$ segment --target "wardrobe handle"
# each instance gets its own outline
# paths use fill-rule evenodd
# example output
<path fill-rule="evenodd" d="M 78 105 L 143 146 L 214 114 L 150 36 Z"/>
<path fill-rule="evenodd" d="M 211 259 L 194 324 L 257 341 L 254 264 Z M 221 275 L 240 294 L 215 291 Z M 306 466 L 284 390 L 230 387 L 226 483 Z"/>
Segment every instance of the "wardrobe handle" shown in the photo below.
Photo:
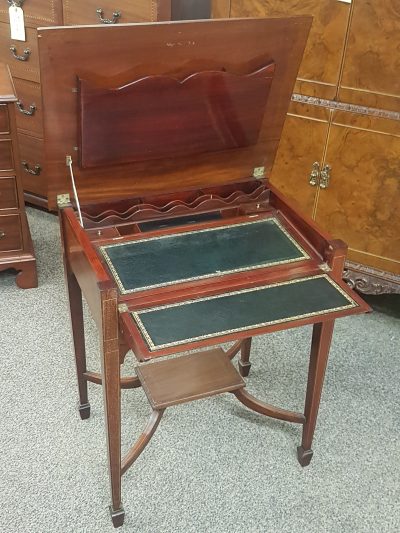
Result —
<path fill-rule="evenodd" d="M 327 164 L 323 168 L 320 173 L 320 188 L 323 189 L 327 189 L 329 185 L 331 178 L 331 173 L 330 175 L 331 170 L 331 166 Z"/>
<path fill-rule="evenodd" d="M 28 60 L 30 56 L 31 52 L 29 48 L 26 48 L 23 53 L 23 55 L 19 55 L 17 54 L 17 50 L 15 46 L 11 46 L 10 49 L 11 52 L 14 58 L 20 61 L 28 61 Z"/>
<path fill-rule="evenodd" d="M 314 162 L 312 166 L 312 168 L 311 172 L 309 176 L 309 184 L 312 186 L 317 186 L 319 183 L 320 171 L 320 167 L 319 162 Z"/>
<path fill-rule="evenodd" d="M 101 23 L 106 24 L 114 24 L 118 22 L 118 20 L 121 16 L 121 12 L 117 11 L 112 13 L 113 17 L 112 19 L 103 18 L 104 12 L 102 8 L 98 8 L 96 11 L 98 17 Z"/>
<path fill-rule="evenodd" d="M 21 101 L 19 99 L 16 103 L 17 108 L 22 114 L 30 116 L 34 115 L 35 112 L 37 108 L 35 104 L 33 103 L 29 106 L 29 110 L 25 110 L 23 105 Z"/>
<path fill-rule="evenodd" d="M 32 175 L 39 175 L 41 171 L 41 166 L 37 164 L 32 168 L 34 169 L 29 168 L 29 164 L 25 161 L 21 161 L 21 164 L 25 171 L 26 172 Z"/>

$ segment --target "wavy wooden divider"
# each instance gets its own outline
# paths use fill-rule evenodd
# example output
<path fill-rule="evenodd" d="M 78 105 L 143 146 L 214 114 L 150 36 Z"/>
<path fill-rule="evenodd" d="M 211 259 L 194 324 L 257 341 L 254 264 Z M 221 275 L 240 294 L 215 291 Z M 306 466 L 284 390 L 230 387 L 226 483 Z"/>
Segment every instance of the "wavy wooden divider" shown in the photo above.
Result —
<path fill-rule="evenodd" d="M 110 209 L 110 203 L 102 205 L 98 204 L 94 205 L 92 210 L 87 204 L 82 213 L 84 224 L 87 229 L 125 223 L 193 214 L 238 207 L 250 203 L 259 203 L 268 200 L 270 194 L 266 184 L 258 180 L 240 184 L 217 187 L 183 193 L 178 196 L 164 195 L 152 198 L 146 198 L 146 203 L 140 198 L 116 201 Z"/>
<path fill-rule="evenodd" d="M 168 76 L 147 76 L 117 88 L 99 87 L 95 82 L 79 78 L 80 126 L 80 166 L 85 168 L 126 163 L 232 149 L 256 144 L 259 134 L 275 67 L 275 63 L 271 63 L 248 75 L 237 75 L 222 71 L 207 71 L 195 73 L 181 81 Z"/>

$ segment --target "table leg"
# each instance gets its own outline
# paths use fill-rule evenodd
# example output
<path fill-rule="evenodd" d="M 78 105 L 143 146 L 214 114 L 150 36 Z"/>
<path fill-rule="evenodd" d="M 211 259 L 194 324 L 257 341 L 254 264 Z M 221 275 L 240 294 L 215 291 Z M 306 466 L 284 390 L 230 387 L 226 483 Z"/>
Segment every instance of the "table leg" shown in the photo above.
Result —
<path fill-rule="evenodd" d="M 249 373 L 251 367 L 251 363 L 249 362 L 251 347 L 252 338 L 247 338 L 242 341 L 241 349 L 241 353 L 240 357 L 238 361 L 239 371 L 242 377 L 247 377 Z"/>
<path fill-rule="evenodd" d="M 90 405 L 88 399 L 88 391 L 87 380 L 83 377 L 86 370 L 86 358 L 84 334 L 83 309 L 82 306 L 82 295 L 80 287 L 74 275 L 70 271 L 66 271 L 66 281 L 69 299 L 70 313 L 74 348 L 79 395 L 79 414 L 82 419 L 87 419 L 90 415 Z"/>
<path fill-rule="evenodd" d="M 110 512 L 114 527 L 120 527 L 123 523 L 125 514 L 121 501 L 121 399 L 120 372 L 120 350 L 118 336 L 118 322 L 117 291 L 111 288 L 101 291 L 102 330 L 101 349 L 102 380 L 104 404 L 108 457 L 112 502 Z"/>
<path fill-rule="evenodd" d="M 314 324 L 312 338 L 307 388 L 304 414 L 306 420 L 303 428 L 302 443 L 297 449 L 298 460 L 302 466 L 308 466 L 312 458 L 313 452 L 311 448 L 321 396 L 324 378 L 334 326 L 334 319 L 326 322 Z"/>

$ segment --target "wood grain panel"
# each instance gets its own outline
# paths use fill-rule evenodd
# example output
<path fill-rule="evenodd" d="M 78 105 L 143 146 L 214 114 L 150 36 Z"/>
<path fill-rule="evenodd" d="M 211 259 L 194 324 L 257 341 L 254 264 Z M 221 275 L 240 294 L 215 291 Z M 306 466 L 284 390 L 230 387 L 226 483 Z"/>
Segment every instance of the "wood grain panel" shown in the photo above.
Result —
<path fill-rule="evenodd" d="M 334 0 L 232 0 L 230 17 L 273 17 L 303 15 L 312 15 L 314 19 L 298 76 L 301 79 L 312 80 L 331 84 L 334 89 L 338 82 L 346 32 L 350 9 L 349 4 Z"/>
<path fill-rule="evenodd" d="M 5 23 L 0 23 L 0 62 L 8 64 L 11 72 L 12 76 L 39 82 L 40 78 L 39 73 L 39 62 L 36 29 L 30 28 L 26 28 L 26 41 L 24 42 L 11 39 L 9 25 Z M 11 46 L 15 46 L 17 55 L 23 55 L 25 49 L 30 49 L 30 54 L 27 61 L 21 61 L 14 58 L 10 48 Z"/>
<path fill-rule="evenodd" d="M 339 87 L 339 100 L 353 104 L 374 108 L 382 109 L 399 112 L 400 110 L 400 96 L 388 95 L 380 94 L 363 90 L 359 90 L 343 87 Z"/>
<path fill-rule="evenodd" d="M 39 26 L 45 26 L 62 25 L 62 6 L 60 0 L 28 0 L 23 3 L 24 19 L 26 26 L 30 26 L 35 28 Z M 7 1 L 3 0 L 0 6 L 0 21 L 9 23 L 9 12 L 8 10 L 9 6 Z"/>
<path fill-rule="evenodd" d="M 218 20 L 154 24 L 43 29 L 39 40 L 41 47 L 42 88 L 45 103 L 44 117 L 46 134 L 46 159 L 47 171 L 52 177 L 49 183 L 49 205 L 54 206 L 56 194 L 67 191 L 70 185 L 65 168 L 65 155 L 71 155 L 74 162 L 75 176 L 82 202 L 115 197 L 139 196 L 236 182 L 251 177 L 256 167 L 263 167 L 268 175 L 273 162 L 294 82 L 311 21 L 307 16 L 286 19 L 241 21 L 237 20 Z M 182 80 L 194 72 L 209 71 L 224 71 L 239 75 L 248 74 L 271 62 L 271 56 L 277 64 L 257 144 L 232 150 L 172 158 L 161 159 L 157 162 L 140 162 L 99 169 L 78 169 L 75 147 L 79 145 L 77 137 L 77 94 L 70 89 L 76 85 L 76 76 L 96 78 L 107 74 L 106 84 L 118 84 L 149 75 L 167 75 Z"/>
<path fill-rule="evenodd" d="M 271 177 L 271 181 L 281 192 L 294 201 L 299 209 L 304 213 L 311 215 L 313 211 L 317 187 L 312 187 L 309 183 L 309 176 L 314 162 L 322 160 L 324 146 L 328 128 L 328 122 L 310 119 L 309 118 L 289 115 L 286 120 Z M 311 106 L 302 106 L 311 108 L 310 110 L 303 109 L 304 113 L 312 113 L 313 110 Z"/>
<path fill-rule="evenodd" d="M 392 259 L 385 258 L 368 254 L 349 248 L 348 250 L 347 259 L 356 263 L 359 263 L 363 265 L 368 265 L 369 267 L 400 275 L 400 262 L 393 261 Z"/>
<path fill-rule="evenodd" d="M 39 84 L 31 81 L 17 78 L 13 79 L 18 98 L 24 110 L 29 111 L 32 104 L 35 108 L 33 115 L 28 115 L 16 109 L 16 118 L 18 130 L 21 132 L 29 134 L 39 138 L 43 137 L 42 99 L 41 94 L 41 88 Z"/>
<path fill-rule="evenodd" d="M 341 86 L 396 96 L 400 96 L 400 78 L 398 74 L 400 70 L 400 2 L 396 0 L 386 0 L 382 1 L 370 0 L 362 0 L 354 3 L 354 11 L 351 23 L 342 79 Z M 354 92 L 355 103 L 362 103 L 357 100 L 357 93 Z"/>
<path fill-rule="evenodd" d="M 63 0 L 64 25 L 87 24 L 101 24 L 97 11 L 99 8 L 103 9 L 103 18 L 112 19 L 114 12 L 119 12 L 120 16 L 117 23 L 141 22 L 146 21 L 153 21 L 157 20 L 157 1 L 153 0 L 85 0 L 83 3 L 82 0 Z"/>
<path fill-rule="evenodd" d="M 214 18 L 229 18 L 230 14 L 230 6 L 231 0 L 212 0 L 211 13 L 211 17 Z"/>
<path fill-rule="evenodd" d="M 15 177 L 0 177 L 0 209 L 18 208 L 18 201 L 16 185 L 16 181 Z"/>
<path fill-rule="evenodd" d="M 14 168 L 13 157 L 12 144 L 11 140 L 7 140 L 0 139 L 0 170 L 10 170 Z"/>
<path fill-rule="evenodd" d="M 33 175 L 27 172 L 23 169 L 21 170 L 23 186 L 24 190 L 42 196 L 47 196 L 47 182 L 43 163 L 44 159 L 43 148 L 43 141 L 34 137 L 19 133 L 18 135 L 18 139 L 20 155 L 19 168 L 21 167 L 21 161 L 26 161 L 28 164 L 30 169 L 34 169 L 35 165 L 40 165 L 41 171 L 39 175 Z"/>
<path fill-rule="evenodd" d="M 22 241 L 21 222 L 19 214 L 14 214 L 12 215 L 0 215 L 0 252 L 5 252 L 14 251 L 22 249 Z"/>
<path fill-rule="evenodd" d="M 3 104 L 0 104 L 0 133 L 8 133 L 10 129 L 8 113 L 8 109 L 7 105 Z"/>
<path fill-rule="evenodd" d="M 322 190 L 319 195 L 316 220 L 323 227 L 348 243 L 351 248 L 371 255 L 400 261 L 400 158 L 400 138 L 373 132 L 332 125 L 329 141 L 326 162 L 332 166 L 331 181 L 328 189 Z M 371 261 L 364 263 L 373 266 Z M 365 255 L 366 261 L 369 255 Z"/>

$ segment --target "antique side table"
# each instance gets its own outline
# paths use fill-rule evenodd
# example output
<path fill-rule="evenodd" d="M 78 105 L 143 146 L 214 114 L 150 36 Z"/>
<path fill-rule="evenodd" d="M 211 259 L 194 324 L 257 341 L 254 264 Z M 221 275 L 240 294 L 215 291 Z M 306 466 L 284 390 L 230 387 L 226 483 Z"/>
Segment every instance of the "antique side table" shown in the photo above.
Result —
<path fill-rule="evenodd" d="M 368 307 L 341 279 L 347 245 L 331 238 L 291 207 L 268 180 L 310 25 L 310 18 L 183 22 L 103 27 L 47 28 L 38 30 L 45 124 L 49 140 L 46 157 L 54 188 L 70 174 L 71 190 L 58 190 L 58 203 L 77 369 L 81 418 L 90 416 L 87 381 L 103 385 L 112 503 L 110 508 L 114 527 L 123 524 L 124 515 L 121 498 L 121 476 L 139 456 L 157 428 L 166 407 L 230 391 L 246 406 L 262 414 L 303 425 L 303 435 L 297 458 L 302 466 L 309 464 L 312 456 L 312 441 L 335 318 L 368 311 Z M 247 391 L 244 379 L 249 373 L 251 337 L 306 324 L 314 324 L 304 413 L 293 412 L 258 401 Z M 143 387 L 152 410 L 147 427 L 125 457 L 121 457 L 120 389 Z M 98 374 L 86 369 L 82 308 L 82 292 L 99 329 L 102 371 Z M 120 367 L 130 348 L 140 363 L 135 376 L 121 378 Z M 214 346 L 234 340 L 228 352 Z M 239 372 L 230 360 L 240 351 Z M 170 357 L 190 350 L 196 353 Z M 96 187 L 99 180 L 107 186 Z"/>

